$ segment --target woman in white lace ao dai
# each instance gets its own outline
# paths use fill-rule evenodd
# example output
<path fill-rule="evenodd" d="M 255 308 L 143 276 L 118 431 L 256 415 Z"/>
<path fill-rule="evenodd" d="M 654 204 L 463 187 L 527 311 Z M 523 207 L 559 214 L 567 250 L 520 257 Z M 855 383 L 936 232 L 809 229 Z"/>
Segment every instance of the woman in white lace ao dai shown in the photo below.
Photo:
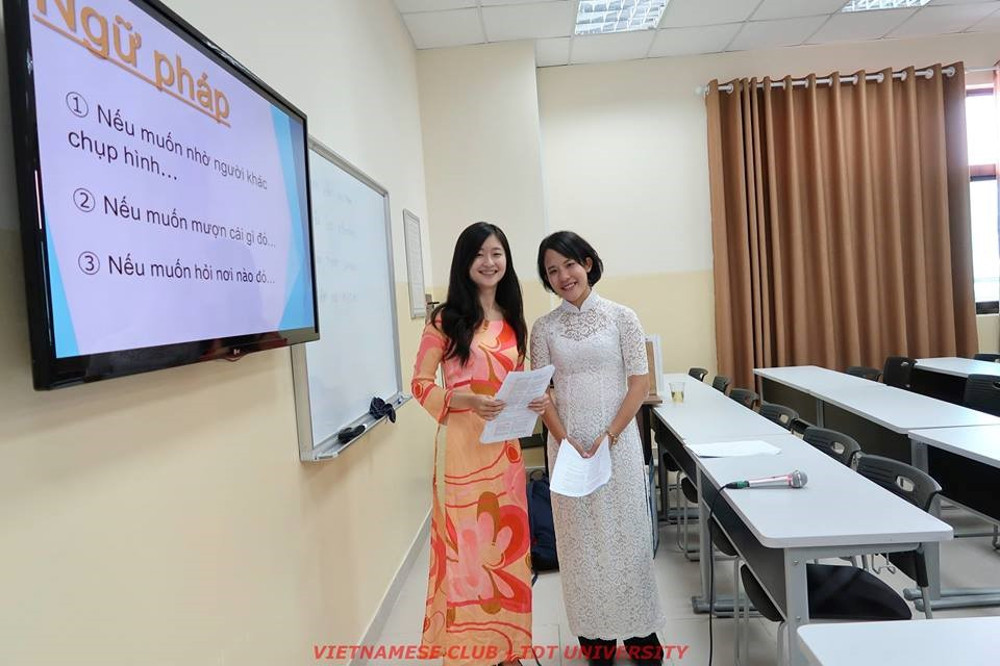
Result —
<path fill-rule="evenodd" d="M 553 406 L 542 416 L 549 430 L 548 459 L 553 465 L 563 439 L 588 458 L 601 446 L 610 446 L 613 472 L 610 482 L 589 495 L 579 498 L 551 495 L 564 602 L 571 630 L 576 634 L 591 664 L 611 664 L 619 638 L 632 658 L 640 664 L 662 664 L 662 650 L 656 633 L 665 623 L 653 573 L 651 529 L 643 454 L 635 416 L 648 392 L 649 382 L 644 333 L 634 310 L 600 297 L 592 288 L 602 275 L 602 262 L 590 244 L 573 232 L 561 231 L 544 238 L 538 252 L 538 268 L 544 287 L 564 299 L 561 305 L 535 322 L 530 337 L 531 364 L 534 368 L 555 364 Z"/>

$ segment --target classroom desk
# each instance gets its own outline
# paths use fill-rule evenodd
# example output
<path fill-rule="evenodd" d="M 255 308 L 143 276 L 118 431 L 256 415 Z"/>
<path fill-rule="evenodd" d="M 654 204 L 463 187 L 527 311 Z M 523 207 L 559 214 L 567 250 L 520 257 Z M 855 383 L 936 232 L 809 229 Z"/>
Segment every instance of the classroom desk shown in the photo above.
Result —
<path fill-rule="evenodd" d="M 814 423 L 843 432 L 857 439 L 866 453 L 882 455 L 906 462 L 913 461 L 908 431 L 919 429 L 1000 424 L 1000 418 L 912 392 L 814 366 L 795 366 L 784 368 L 755 369 L 755 374 L 761 377 L 763 400 L 787 404 L 783 399 L 811 402 L 813 419 L 802 416 Z"/>
<path fill-rule="evenodd" d="M 1000 617 L 968 617 L 904 622 L 873 622 L 814 624 L 798 628 L 798 640 L 809 663 L 818 666 L 912 666 L 916 664 L 959 666 L 991 666 L 997 663 L 997 635 L 1000 630 Z"/>
<path fill-rule="evenodd" d="M 784 405 L 795 409 L 801 418 L 816 425 L 823 425 L 823 415 L 820 395 L 828 391 L 840 390 L 851 391 L 885 386 L 876 382 L 817 366 L 808 365 L 755 369 L 753 373 L 761 379 L 761 394 L 766 401 Z"/>
<path fill-rule="evenodd" d="M 921 544 L 951 539 L 952 527 L 887 491 L 795 437 L 770 438 L 781 450 L 781 454 L 732 458 L 696 459 L 701 512 L 703 563 L 709 561 L 708 512 L 714 501 L 715 517 L 786 620 L 789 663 L 796 666 L 807 663 L 795 637 L 798 627 L 809 622 L 806 563 L 814 559 L 912 550 Z M 800 489 L 719 490 L 724 484 L 737 480 L 785 473 L 797 468 L 808 475 L 808 485 Z"/>
<path fill-rule="evenodd" d="M 932 358 L 918 359 L 911 373 L 911 389 L 919 393 L 957 404 L 963 404 L 967 377 L 972 374 L 982 374 L 1000 377 L 1000 363 L 956 357 L 938 357 Z"/>
<path fill-rule="evenodd" d="M 660 452 L 665 450 L 691 479 L 695 480 L 695 467 L 690 456 L 683 448 L 683 442 L 692 438 L 700 442 L 756 438 L 760 436 L 788 433 L 785 429 L 729 398 L 721 392 L 685 374 L 664 374 L 664 386 L 668 386 L 670 381 L 685 381 L 685 398 L 683 404 L 666 401 L 653 408 L 653 427 Z M 661 507 L 665 509 L 668 505 L 667 492 L 667 471 L 659 460 L 659 477 L 661 497 Z"/>
<path fill-rule="evenodd" d="M 942 486 L 944 496 L 949 500 L 995 523 L 1000 522 L 1000 496 L 996 493 L 1000 485 L 1000 425 L 944 428 L 910 431 L 909 436 L 913 445 L 914 464 L 930 473 Z M 1000 588 L 967 589 L 932 590 L 932 608 L 939 609 L 1000 605 Z M 920 592 L 907 589 L 907 598 L 917 598 Z"/>

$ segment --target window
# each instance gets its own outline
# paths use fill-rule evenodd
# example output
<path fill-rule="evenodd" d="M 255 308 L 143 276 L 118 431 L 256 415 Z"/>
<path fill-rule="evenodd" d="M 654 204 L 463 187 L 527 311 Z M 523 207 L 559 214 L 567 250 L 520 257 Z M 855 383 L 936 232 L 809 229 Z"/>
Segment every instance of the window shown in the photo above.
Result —
<path fill-rule="evenodd" d="M 998 213 L 998 197 L 997 165 L 1000 160 L 1000 110 L 997 106 L 997 99 L 992 88 L 969 89 L 966 100 L 966 110 L 971 182 L 970 187 L 974 286 L 977 314 L 997 313 L 1000 300 L 1000 217 Z"/>

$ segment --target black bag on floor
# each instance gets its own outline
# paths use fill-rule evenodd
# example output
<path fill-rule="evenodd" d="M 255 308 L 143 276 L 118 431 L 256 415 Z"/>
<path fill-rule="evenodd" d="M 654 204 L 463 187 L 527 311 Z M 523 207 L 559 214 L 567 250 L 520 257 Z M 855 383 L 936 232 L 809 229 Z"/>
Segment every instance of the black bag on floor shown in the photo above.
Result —
<path fill-rule="evenodd" d="M 527 485 L 527 495 L 530 535 L 530 550 L 533 572 L 551 571 L 558 570 L 558 563 L 548 475 L 541 471 L 530 475 Z"/>

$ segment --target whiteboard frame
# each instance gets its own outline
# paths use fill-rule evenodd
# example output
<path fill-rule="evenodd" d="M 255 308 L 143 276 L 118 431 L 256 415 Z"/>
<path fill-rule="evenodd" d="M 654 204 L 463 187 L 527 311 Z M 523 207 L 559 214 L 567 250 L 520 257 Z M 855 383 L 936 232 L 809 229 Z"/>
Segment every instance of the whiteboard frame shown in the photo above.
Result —
<path fill-rule="evenodd" d="M 291 347 L 291 359 L 296 420 L 299 444 L 299 453 L 301 462 L 315 462 L 336 458 L 349 447 L 366 436 L 376 426 L 387 420 L 386 416 L 376 419 L 366 412 L 344 427 L 365 426 L 365 432 L 344 444 L 340 443 L 335 434 L 317 443 L 314 439 L 311 403 L 309 392 L 307 352 L 304 343 Z M 400 356 L 399 325 L 396 298 L 396 287 L 391 210 L 388 190 L 310 134 L 307 144 L 307 151 L 312 150 L 383 197 L 387 268 L 389 280 L 394 346 L 395 372 L 399 391 L 385 401 L 398 409 L 411 397 L 403 389 Z"/>

